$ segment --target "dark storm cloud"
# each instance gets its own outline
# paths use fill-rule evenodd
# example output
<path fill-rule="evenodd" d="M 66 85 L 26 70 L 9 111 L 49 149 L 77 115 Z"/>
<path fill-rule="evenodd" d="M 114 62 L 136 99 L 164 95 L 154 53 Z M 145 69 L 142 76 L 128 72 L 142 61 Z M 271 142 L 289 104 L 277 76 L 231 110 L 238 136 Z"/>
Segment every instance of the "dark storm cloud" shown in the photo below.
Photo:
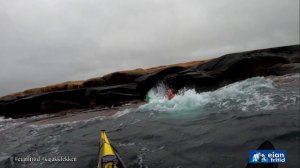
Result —
<path fill-rule="evenodd" d="M 150 1 L 132 0 L 38 0 L 0 0 L 0 95 L 29 88 L 70 80 L 85 79 L 105 74 L 113 71 L 181 62 L 186 61 L 205 59 L 236 51 L 241 51 L 261 48 L 295 44 L 299 42 L 299 0 L 221 0 L 217 1 L 201 0 L 167 0 L 163 1 L 155 0 Z"/>

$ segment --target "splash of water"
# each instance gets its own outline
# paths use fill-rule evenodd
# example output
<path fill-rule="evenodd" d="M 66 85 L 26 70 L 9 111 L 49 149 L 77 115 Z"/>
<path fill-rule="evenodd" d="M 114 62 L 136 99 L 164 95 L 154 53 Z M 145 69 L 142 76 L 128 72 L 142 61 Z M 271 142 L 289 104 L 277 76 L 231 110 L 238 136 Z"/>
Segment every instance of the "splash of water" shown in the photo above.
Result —
<path fill-rule="evenodd" d="M 272 80 L 261 77 L 255 77 L 231 84 L 214 91 L 208 92 L 197 93 L 194 89 L 183 89 L 179 91 L 175 98 L 171 100 L 167 100 L 164 96 L 167 87 L 162 84 L 150 90 L 148 94 L 152 98 L 148 104 L 143 105 L 138 109 L 141 111 L 178 112 L 184 112 L 199 111 L 207 109 L 213 109 L 218 111 L 237 110 L 248 111 L 267 110 L 271 110 L 276 108 L 276 103 L 274 103 L 274 99 L 272 97 L 272 91 L 276 90 L 276 85 Z"/>

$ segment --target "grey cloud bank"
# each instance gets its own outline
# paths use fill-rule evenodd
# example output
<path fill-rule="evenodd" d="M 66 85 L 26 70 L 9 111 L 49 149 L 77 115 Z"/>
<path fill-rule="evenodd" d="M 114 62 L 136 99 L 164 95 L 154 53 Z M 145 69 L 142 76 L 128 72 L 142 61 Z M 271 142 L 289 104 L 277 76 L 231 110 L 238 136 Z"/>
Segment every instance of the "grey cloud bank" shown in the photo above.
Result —
<path fill-rule="evenodd" d="M 217 57 L 227 53 L 262 48 L 299 44 L 299 0 L 253 0 L 249 1 L 239 0 L 229 0 L 207 1 L 191 0 L 187 1 L 179 0 L 152 1 L 130 0 L 92 0 L 88 1 L 80 0 L 0 0 L 0 95 L 35 87 L 71 80 L 85 79 L 101 75 L 118 70 L 131 69 L 140 67 L 145 68 L 153 66 Z"/>

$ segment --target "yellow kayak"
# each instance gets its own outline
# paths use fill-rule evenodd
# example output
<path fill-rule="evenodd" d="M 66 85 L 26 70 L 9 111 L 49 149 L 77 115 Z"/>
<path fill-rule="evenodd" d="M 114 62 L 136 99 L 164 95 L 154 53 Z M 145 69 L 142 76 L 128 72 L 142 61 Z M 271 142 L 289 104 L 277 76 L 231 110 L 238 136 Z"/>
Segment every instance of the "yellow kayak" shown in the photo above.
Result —
<path fill-rule="evenodd" d="M 125 168 L 125 167 L 121 159 L 115 149 L 111 144 L 106 134 L 105 130 L 102 130 L 100 134 L 101 143 L 100 144 L 99 160 L 98 163 L 97 168 Z"/>

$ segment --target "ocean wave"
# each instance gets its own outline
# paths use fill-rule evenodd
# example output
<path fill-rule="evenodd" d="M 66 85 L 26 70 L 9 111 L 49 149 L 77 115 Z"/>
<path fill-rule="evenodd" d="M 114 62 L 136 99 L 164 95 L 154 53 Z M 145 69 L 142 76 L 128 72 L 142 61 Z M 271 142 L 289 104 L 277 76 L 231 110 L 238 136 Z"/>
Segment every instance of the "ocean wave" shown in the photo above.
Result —
<path fill-rule="evenodd" d="M 102 116 L 98 116 L 100 117 L 96 117 L 85 120 L 72 121 L 68 122 L 53 123 L 49 124 L 33 124 L 27 125 L 30 127 L 34 129 L 39 130 L 50 128 L 56 127 L 61 129 L 59 130 L 62 132 L 64 132 L 72 129 L 76 126 L 86 125 L 87 123 L 96 121 L 100 121 L 106 118 Z"/>
<path fill-rule="evenodd" d="M 130 108 L 130 109 L 121 110 L 115 113 L 114 115 L 110 116 L 99 116 L 91 118 L 84 120 L 73 121 L 67 122 L 56 123 L 48 124 L 42 124 L 34 125 L 36 124 L 31 124 L 28 126 L 37 130 L 39 130 L 49 128 L 58 127 L 62 128 L 59 130 L 62 132 L 67 131 L 73 129 L 76 127 L 84 126 L 91 123 L 97 122 L 108 119 L 116 119 L 129 113 L 133 111 L 135 111 L 134 110 Z"/>
<path fill-rule="evenodd" d="M 15 128 L 20 125 L 24 124 L 27 122 L 21 121 L 19 121 L 15 119 L 9 118 L 0 117 L 0 132 L 5 130 Z"/>
<path fill-rule="evenodd" d="M 179 113 L 195 111 L 206 111 L 213 110 L 214 112 L 219 111 L 237 110 L 246 111 L 260 111 L 273 110 L 277 108 L 283 101 L 293 103 L 297 102 L 294 100 L 296 95 L 291 96 L 289 95 L 282 95 L 278 92 L 279 88 L 276 83 L 272 80 L 267 78 L 261 77 L 255 77 L 231 84 L 214 91 L 198 93 L 193 89 L 183 89 L 179 91 L 175 98 L 171 100 L 167 100 L 164 96 L 166 91 L 166 86 L 162 84 L 152 89 L 147 94 L 152 98 L 148 104 L 143 105 L 139 107 L 139 111 L 145 112 L 148 111 L 171 112 Z M 282 99 L 278 99 L 279 96 Z"/>
<path fill-rule="evenodd" d="M 8 118 L 0 117 L 0 123 L 9 122 L 7 121 L 12 121 L 13 119 L 12 118 Z"/>

